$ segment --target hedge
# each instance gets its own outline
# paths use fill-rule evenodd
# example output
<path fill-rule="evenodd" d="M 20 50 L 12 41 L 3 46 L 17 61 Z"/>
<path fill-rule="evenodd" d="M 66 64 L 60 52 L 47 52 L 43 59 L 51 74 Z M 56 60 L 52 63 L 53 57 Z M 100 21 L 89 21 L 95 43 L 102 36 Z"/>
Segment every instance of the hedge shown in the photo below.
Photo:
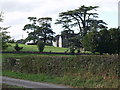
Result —
<path fill-rule="evenodd" d="M 104 78 L 116 78 L 116 79 L 120 77 L 120 69 L 119 71 L 120 65 L 118 65 L 120 62 L 120 61 L 117 55 L 84 55 L 80 55 L 78 56 L 27 56 L 19 58 L 6 58 L 3 62 L 3 70 L 11 70 L 11 71 L 27 73 L 34 74 L 39 74 L 41 73 L 49 75 L 63 77 L 61 76 L 68 75 L 82 76 L 86 75 L 90 76 L 94 76 L 98 75 L 103 77 Z"/>

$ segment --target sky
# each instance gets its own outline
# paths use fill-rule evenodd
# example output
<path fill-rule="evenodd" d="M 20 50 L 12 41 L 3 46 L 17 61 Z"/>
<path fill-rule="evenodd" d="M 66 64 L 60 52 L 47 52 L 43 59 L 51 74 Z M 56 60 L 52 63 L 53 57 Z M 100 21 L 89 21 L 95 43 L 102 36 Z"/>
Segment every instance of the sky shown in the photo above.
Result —
<path fill-rule="evenodd" d="M 106 25 L 110 28 L 118 27 L 118 4 L 119 0 L 0 0 L 0 11 L 4 12 L 4 22 L 0 23 L 0 26 L 5 26 L 3 27 L 10 26 L 11 26 L 8 30 L 11 37 L 15 39 L 16 40 L 28 37 L 26 32 L 22 30 L 24 26 L 25 25 L 31 22 L 26 18 L 31 17 L 35 17 L 39 18 L 44 17 L 52 17 L 53 21 L 52 22 L 52 28 L 55 33 L 56 31 L 56 34 L 61 34 L 59 33 L 63 30 L 62 29 L 60 25 L 56 25 L 54 24 L 56 19 L 58 19 L 59 13 L 69 11 L 67 10 L 72 10 L 76 9 L 82 5 L 89 6 L 99 6 L 98 10 L 97 8 L 97 12 L 99 15 L 99 19 L 103 20 L 109 25 Z"/>

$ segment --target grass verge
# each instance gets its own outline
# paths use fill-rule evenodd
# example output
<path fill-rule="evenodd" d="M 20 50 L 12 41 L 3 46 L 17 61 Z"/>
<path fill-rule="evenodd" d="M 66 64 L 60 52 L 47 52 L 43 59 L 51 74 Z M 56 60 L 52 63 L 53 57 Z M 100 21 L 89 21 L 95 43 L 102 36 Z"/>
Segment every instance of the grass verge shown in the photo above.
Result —
<path fill-rule="evenodd" d="M 2 85 L 2 90 L 10 90 L 14 89 L 19 90 L 34 90 L 32 89 L 28 88 L 30 89 L 26 88 L 13 85 L 3 84 Z"/>
<path fill-rule="evenodd" d="M 118 88 L 118 83 L 120 83 L 117 79 L 111 80 L 106 80 L 100 76 L 97 76 L 89 78 L 84 77 L 67 75 L 62 77 L 56 77 L 50 76 L 43 74 L 27 74 L 18 72 L 4 71 L 3 72 L 3 76 L 6 76 L 16 78 L 27 80 L 29 80 L 39 82 L 44 82 L 58 84 L 68 85 L 72 87 L 79 88 Z"/>
<path fill-rule="evenodd" d="M 18 72 L 4 71 L 3 72 L 3 76 L 8 76 L 9 77 L 22 79 L 27 80 L 39 82 L 47 82 L 52 83 L 61 84 L 61 82 L 60 78 L 50 76 L 43 74 L 27 74 Z"/>

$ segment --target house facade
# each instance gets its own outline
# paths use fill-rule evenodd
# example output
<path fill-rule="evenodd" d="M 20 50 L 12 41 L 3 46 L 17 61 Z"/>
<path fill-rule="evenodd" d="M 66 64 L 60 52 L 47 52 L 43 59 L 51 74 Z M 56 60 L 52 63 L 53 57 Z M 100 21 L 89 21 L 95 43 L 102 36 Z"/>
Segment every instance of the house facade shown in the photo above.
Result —
<path fill-rule="evenodd" d="M 68 35 L 59 35 L 55 36 L 54 41 L 53 39 L 53 43 L 52 41 L 54 47 L 67 47 L 67 41 L 66 40 L 72 37 L 74 37 L 78 35 L 79 34 L 70 34 Z"/>

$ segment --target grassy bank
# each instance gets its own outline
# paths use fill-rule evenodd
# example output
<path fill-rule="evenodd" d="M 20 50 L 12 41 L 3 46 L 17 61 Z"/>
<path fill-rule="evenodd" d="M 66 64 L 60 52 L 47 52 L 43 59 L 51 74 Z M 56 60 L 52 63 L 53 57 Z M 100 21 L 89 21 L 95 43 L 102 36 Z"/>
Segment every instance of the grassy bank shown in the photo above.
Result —
<path fill-rule="evenodd" d="M 40 82 L 44 82 L 56 84 L 60 84 L 67 85 L 71 87 L 78 88 L 118 88 L 118 83 L 120 83 L 117 79 L 110 80 L 106 80 L 101 77 L 103 76 L 98 76 L 86 79 L 86 77 L 79 77 L 77 76 L 75 77 L 71 75 L 66 75 L 62 77 L 53 77 L 48 75 L 42 74 L 27 74 L 18 72 L 4 71 L 3 70 L 3 75 L 6 76 L 16 78 L 27 80 L 35 81 Z"/>

